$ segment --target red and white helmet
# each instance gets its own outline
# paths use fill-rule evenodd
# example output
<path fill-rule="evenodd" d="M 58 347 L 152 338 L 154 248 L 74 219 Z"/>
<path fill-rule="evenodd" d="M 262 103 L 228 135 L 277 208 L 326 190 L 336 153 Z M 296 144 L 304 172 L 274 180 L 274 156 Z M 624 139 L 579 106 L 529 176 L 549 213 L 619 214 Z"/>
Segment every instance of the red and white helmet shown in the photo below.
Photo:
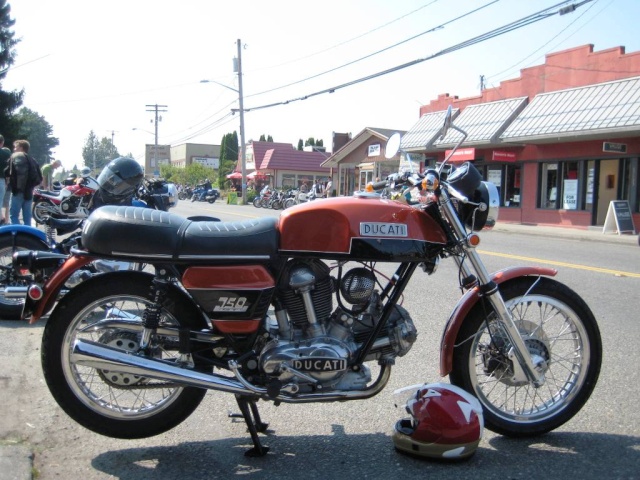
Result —
<path fill-rule="evenodd" d="M 440 383 L 419 386 L 406 403 L 406 409 L 412 418 L 399 420 L 394 427 L 393 440 L 397 450 L 414 455 L 438 459 L 465 459 L 474 454 L 482 437 L 484 426 L 482 408 L 479 402 L 474 396 L 457 386 Z"/>

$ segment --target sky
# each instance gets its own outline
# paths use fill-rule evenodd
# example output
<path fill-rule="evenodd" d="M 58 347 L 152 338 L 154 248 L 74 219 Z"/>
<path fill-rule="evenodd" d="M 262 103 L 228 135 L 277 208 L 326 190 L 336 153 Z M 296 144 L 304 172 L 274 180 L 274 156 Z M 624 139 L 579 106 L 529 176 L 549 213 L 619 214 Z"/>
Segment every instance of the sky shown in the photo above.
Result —
<path fill-rule="evenodd" d="M 548 8 L 551 13 L 568 3 L 557 0 L 330 0 L 315 2 L 296 0 L 236 0 L 232 1 L 182 0 L 176 3 L 152 0 L 9 0 L 18 46 L 16 60 L 1 85 L 4 91 L 25 89 L 24 105 L 44 117 L 61 143 L 52 153 L 68 169 L 83 166 L 82 150 L 92 130 L 97 136 L 111 139 L 121 155 L 131 155 L 143 164 L 144 147 L 155 142 L 154 105 L 163 106 L 158 128 L 158 143 L 173 145 L 188 143 L 219 144 L 226 133 L 240 132 L 238 75 L 233 71 L 240 39 L 245 132 L 246 142 L 270 135 L 274 141 L 297 145 L 299 139 L 319 138 L 330 151 L 333 132 L 357 134 L 366 127 L 408 130 L 419 120 L 419 107 L 445 93 L 463 98 L 479 95 L 482 75 L 486 87 L 498 86 L 501 81 L 519 77 L 520 69 L 544 63 L 545 55 L 591 43 L 596 51 L 624 46 L 627 53 L 640 51 L 637 22 L 640 17 L 640 0 L 591 0 L 566 15 L 556 14 L 470 46 L 450 49 Z M 419 60 L 412 65 L 365 81 L 356 81 Z M 315 93 L 334 89 L 333 93 Z"/>

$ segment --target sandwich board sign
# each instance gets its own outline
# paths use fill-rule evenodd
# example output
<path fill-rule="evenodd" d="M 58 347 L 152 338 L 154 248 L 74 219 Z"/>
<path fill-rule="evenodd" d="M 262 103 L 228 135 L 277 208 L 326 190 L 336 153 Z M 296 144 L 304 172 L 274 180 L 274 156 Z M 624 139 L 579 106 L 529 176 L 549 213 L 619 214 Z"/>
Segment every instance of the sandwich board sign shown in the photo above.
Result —
<path fill-rule="evenodd" d="M 630 207 L 629 202 L 625 200 L 610 201 L 603 229 L 603 233 L 616 232 L 619 234 L 624 233 L 631 233 L 635 235 L 636 231 Z"/>

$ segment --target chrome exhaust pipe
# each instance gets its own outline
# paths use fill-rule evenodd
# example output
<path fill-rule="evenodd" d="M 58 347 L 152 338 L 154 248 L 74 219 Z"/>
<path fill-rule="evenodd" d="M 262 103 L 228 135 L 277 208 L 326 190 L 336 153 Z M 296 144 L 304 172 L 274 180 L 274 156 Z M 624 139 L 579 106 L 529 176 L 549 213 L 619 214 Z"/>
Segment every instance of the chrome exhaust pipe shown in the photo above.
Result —
<path fill-rule="evenodd" d="M 283 393 L 298 391 L 296 384 L 289 384 L 282 387 L 280 395 L 274 398 L 267 395 L 267 389 L 254 386 L 242 377 L 235 362 L 231 362 L 230 368 L 236 375 L 236 379 L 214 374 L 199 372 L 160 360 L 147 357 L 143 357 L 98 343 L 84 340 L 76 340 L 70 358 L 71 363 L 102 370 L 109 370 L 152 378 L 184 385 L 242 395 L 259 396 L 268 399 L 289 403 L 327 402 L 363 399 L 372 397 L 384 389 L 390 377 L 391 368 L 387 366 L 382 366 L 379 376 L 375 382 L 364 390 L 338 391 L 323 393 L 305 393 L 292 396 Z"/>
<path fill-rule="evenodd" d="M 109 370 L 178 383 L 183 385 L 216 390 L 234 394 L 253 395 L 251 391 L 243 387 L 241 383 L 236 380 L 218 375 L 194 371 L 171 364 L 164 361 L 136 355 L 101 344 L 89 341 L 77 340 L 74 345 L 70 359 L 71 363 L 90 367 L 101 370 Z"/>

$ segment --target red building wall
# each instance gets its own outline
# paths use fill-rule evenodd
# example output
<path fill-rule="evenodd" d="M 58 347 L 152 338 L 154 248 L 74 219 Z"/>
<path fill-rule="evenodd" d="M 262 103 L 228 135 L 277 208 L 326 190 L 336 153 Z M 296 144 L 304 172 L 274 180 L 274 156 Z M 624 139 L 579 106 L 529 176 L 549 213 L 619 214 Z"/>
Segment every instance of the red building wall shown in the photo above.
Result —
<path fill-rule="evenodd" d="M 640 75 L 640 51 L 627 54 L 622 46 L 595 52 L 592 43 L 574 48 L 546 55 L 544 64 L 521 70 L 519 78 L 504 81 L 497 87 L 484 90 L 481 95 L 462 98 L 445 93 L 420 108 L 420 115 L 444 110 L 450 105 L 461 110 L 470 105 L 526 96 L 531 100 L 538 94 L 628 78 Z M 501 221 L 511 222 L 568 226 L 585 228 L 591 224 L 591 212 L 537 209 L 538 160 L 596 159 L 619 158 L 614 154 L 607 154 L 602 151 L 603 140 L 599 140 L 510 147 L 506 145 L 501 150 L 516 151 L 518 160 L 523 162 L 522 208 L 502 208 L 500 214 Z M 640 154 L 640 138 L 634 137 L 606 138 L 607 141 L 627 144 L 628 154 Z M 640 214 L 634 213 L 635 225 L 640 225 Z"/>
<path fill-rule="evenodd" d="M 456 96 L 451 96 L 447 93 L 439 95 L 437 99 L 420 108 L 420 115 L 446 109 L 450 104 L 455 108 L 463 108 L 470 105 L 526 96 L 531 100 L 537 94 L 634 77 L 640 75 L 640 51 L 627 54 L 622 46 L 596 52 L 594 52 L 592 43 L 578 47 L 546 55 L 544 64 L 520 70 L 520 77 L 501 82 L 500 86 L 484 90 L 481 95 L 461 99 Z"/>

